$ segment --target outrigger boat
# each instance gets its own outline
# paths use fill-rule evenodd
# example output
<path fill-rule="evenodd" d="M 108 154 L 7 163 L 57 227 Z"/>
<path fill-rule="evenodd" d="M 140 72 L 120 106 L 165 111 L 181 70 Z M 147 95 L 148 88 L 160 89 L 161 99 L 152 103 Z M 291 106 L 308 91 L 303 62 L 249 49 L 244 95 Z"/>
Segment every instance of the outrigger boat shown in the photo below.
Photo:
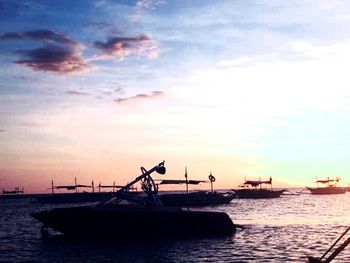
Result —
<path fill-rule="evenodd" d="M 102 186 L 100 182 L 98 186 L 98 191 L 95 191 L 94 181 L 92 181 L 91 185 L 77 184 L 77 180 L 75 177 L 75 181 L 74 185 L 54 185 L 53 181 L 51 181 L 51 188 L 48 189 L 51 190 L 51 194 L 37 194 L 32 196 L 40 203 L 45 204 L 55 204 L 76 203 L 99 202 L 112 198 L 115 192 L 115 189 L 119 189 L 123 186 L 115 185 L 114 181 L 112 185 L 103 185 Z M 62 190 L 75 191 L 74 193 L 65 192 L 63 193 L 61 192 L 57 193 L 56 190 Z M 85 192 L 87 191 L 79 192 L 79 189 L 86 188 L 91 189 L 91 192 Z M 112 189 L 112 192 L 101 192 L 101 189 L 107 189 L 105 188 Z"/>
<path fill-rule="evenodd" d="M 168 208 L 164 207 L 158 195 L 158 188 L 150 174 L 156 171 L 161 174 L 165 174 L 164 161 L 147 171 L 145 168 L 141 167 L 142 174 L 132 181 L 124 186 L 116 192 L 114 197 L 107 201 L 94 206 L 87 206 L 63 208 L 58 208 L 51 210 L 34 213 L 31 215 L 42 223 L 42 234 L 47 236 L 49 227 L 68 236 L 83 237 L 100 237 L 123 238 L 134 236 L 151 238 L 157 236 L 179 236 L 230 235 L 234 233 L 236 228 L 227 214 L 222 212 L 196 211 L 180 208 Z M 144 193 L 143 195 L 135 195 L 130 193 L 128 189 L 139 182 Z"/>
<path fill-rule="evenodd" d="M 270 177 L 271 178 L 267 181 L 263 181 L 259 180 L 258 181 L 246 180 L 240 187 L 240 189 L 233 189 L 235 192 L 238 198 L 258 199 L 267 198 L 277 198 L 281 196 L 281 194 L 286 190 L 284 189 L 278 190 L 274 190 L 272 187 L 272 178 Z M 270 189 L 264 188 L 261 186 L 265 184 L 269 184 L 271 186 Z"/>
<path fill-rule="evenodd" d="M 211 191 L 199 191 L 189 192 L 189 185 L 197 185 L 201 183 L 206 183 L 209 181 L 203 180 L 188 180 L 187 171 L 186 167 L 185 174 L 185 180 L 161 180 L 159 185 L 177 185 L 186 184 L 186 193 L 174 193 L 160 194 L 159 197 L 164 205 L 168 207 L 187 207 L 215 205 L 224 204 L 228 204 L 237 196 L 233 191 L 220 193 L 213 190 L 213 184 L 216 180 L 214 176 L 210 173 L 209 177 L 208 177 L 211 184 Z"/>
<path fill-rule="evenodd" d="M 2 195 L 0 195 L 0 199 L 20 199 L 29 197 L 29 195 L 25 194 L 24 193 L 24 188 L 16 187 L 15 186 L 14 190 L 7 190 L 3 189 L 2 191 Z"/>
<path fill-rule="evenodd" d="M 338 185 L 340 180 L 339 176 L 335 179 L 331 179 L 327 178 L 326 180 L 316 180 L 317 187 L 306 187 L 311 193 L 313 195 L 319 195 L 338 194 L 342 194 L 346 193 L 347 190 L 346 187 L 341 187 Z M 325 185 L 327 185 L 323 187 L 319 187 L 318 184 L 320 183 Z"/>

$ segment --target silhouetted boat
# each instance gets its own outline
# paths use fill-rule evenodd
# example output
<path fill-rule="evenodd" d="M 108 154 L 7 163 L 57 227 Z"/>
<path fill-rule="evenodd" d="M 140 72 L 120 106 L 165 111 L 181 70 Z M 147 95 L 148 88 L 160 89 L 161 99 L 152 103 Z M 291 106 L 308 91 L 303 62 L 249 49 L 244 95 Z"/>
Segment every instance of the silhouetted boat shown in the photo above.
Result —
<path fill-rule="evenodd" d="M 24 193 L 24 188 L 16 187 L 15 186 L 14 190 L 7 190 L 3 189 L 2 191 L 2 195 L 0 195 L 0 199 L 19 199 L 31 197 L 29 195 L 25 194 Z"/>
<path fill-rule="evenodd" d="M 281 195 L 285 190 L 286 189 L 276 190 L 272 189 L 272 178 L 270 177 L 271 178 L 267 181 L 263 181 L 259 180 L 258 181 L 246 180 L 240 189 L 234 189 L 235 192 L 238 198 L 258 199 L 267 198 L 277 198 L 281 196 Z M 263 184 L 267 184 L 271 185 L 271 189 L 263 188 L 262 186 Z"/>
<path fill-rule="evenodd" d="M 235 226 L 226 213 L 220 212 L 194 211 L 189 209 L 175 208 L 165 208 L 162 203 L 157 194 L 158 188 L 151 176 L 154 170 L 161 174 L 165 173 L 164 161 L 148 171 L 145 168 L 141 167 L 142 174 L 130 183 L 126 185 L 116 192 L 114 197 L 108 201 L 94 206 L 90 206 L 63 208 L 59 208 L 32 214 L 33 217 L 43 223 L 42 233 L 46 235 L 48 227 L 71 236 L 81 236 L 88 237 L 97 236 L 117 238 L 133 237 L 133 238 L 142 236 L 148 238 L 165 235 L 177 236 L 210 235 L 231 235 L 235 230 Z M 133 195 L 128 192 L 131 186 L 138 182 L 140 182 L 144 195 Z"/>
<path fill-rule="evenodd" d="M 101 193 L 95 192 L 96 193 L 90 192 L 80 192 L 76 193 L 66 193 L 44 194 L 36 194 L 32 196 L 37 200 L 35 201 L 37 201 L 42 204 L 58 204 L 79 203 L 96 202 L 100 202 L 104 200 L 112 198 L 115 193 L 111 192 L 99 192 Z"/>
<path fill-rule="evenodd" d="M 171 207 L 175 207 L 204 206 L 212 205 L 227 204 L 231 202 L 237 195 L 233 192 L 224 192 L 224 193 L 204 191 L 194 191 L 196 192 L 183 193 L 161 194 L 160 198 L 164 206 Z"/>
<path fill-rule="evenodd" d="M 75 185 L 54 185 L 53 180 L 51 183 L 51 188 L 48 188 L 53 192 L 50 194 L 37 194 L 32 196 L 40 203 L 45 204 L 55 204 L 76 203 L 99 202 L 112 198 L 115 193 L 115 189 L 121 188 L 122 186 L 115 185 L 115 183 L 112 185 L 101 185 L 101 182 L 98 186 L 96 193 L 95 190 L 94 182 L 92 181 L 91 185 L 87 185 L 77 184 L 77 181 L 75 177 Z M 59 189 L 63 189 L 71 191 L 76 191 L 72 193 L 57 193 L 54 191 Z M 88 188 L 92 190 L 91 192 L 77 192 L 81 188 Z M 101 192 L 101 189 L 107 189 L 105 188 L 112 189 L 112 192 Z"/>
<path fill-rule="evenodd" d="M 211 173 L 209 176 L 209 180 L 211 184 L 211 191 L 198 191 L 190 192 L 188 186 L 197 184 L 209 182 L 204 180 L 188 180 L 187 171 L 186 167 L 185 174 L 185 180 L 161 180 L 159 184 L 162 185 L 175 185 L 186 184 L 186 193 L 176 193 L 160 194 L 159 197 L 164 205 L 168 207 L 176 207 L 205 206 L 212 205 L 227 204 L 231 202 L 237 195 L 233 192 L 225 192 L 221 193 L 213 190 L 213 182 L 215 182 L 215 178 Z"/>
<path fill-rule="evenodd" d="M 305 187 L 314 195 L 321 195 L 338 194 L 342 194 L 346 193 L 347 189 L 346 187 L 342 187 L 338 186 L 340 179 L 338 176 L 336 179 L 330 179 L 328 178 L 324 180 L 316 180 L 317 187 Z M 318 186 L 319 182 L 320 183 L 325 185 L 327 186 L 319 187 Z"/>

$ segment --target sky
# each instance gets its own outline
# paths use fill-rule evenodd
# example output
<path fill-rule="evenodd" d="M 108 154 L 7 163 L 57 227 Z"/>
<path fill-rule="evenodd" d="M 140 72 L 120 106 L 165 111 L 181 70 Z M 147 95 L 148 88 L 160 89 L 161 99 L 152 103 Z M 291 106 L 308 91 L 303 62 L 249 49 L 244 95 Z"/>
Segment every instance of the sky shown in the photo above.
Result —
<path fill-rule="evenodd" d="M 58 1 L 0 0 L 0 188 L 12 189 L 16 186 L 24 187 L 26 192 L 46 192 L 53 179 L 55 184 L 71 184 L 76 176 L 78 183 L 100 182 L 104 184 L 124 184 L 140 174 L 140 167 L 150 168 L 165 159 L 167 174 L 156 178 L 183 179 L 185 166 L 191 179 L 206 179 L 211 172 L 216 177 L 215 188 L 234 188 L 246 179 L 266 179 L 271 176 L 275 187 L 312 185 L 316 178 L 341 177 L 343 186 L 350 183 L 350 88 L 350 25 L 350 1 L 327 0 L 293 1 L 262 0 L 258 1 L 194 1 L 140 0 L 136 1 L 86 0 Z"/>

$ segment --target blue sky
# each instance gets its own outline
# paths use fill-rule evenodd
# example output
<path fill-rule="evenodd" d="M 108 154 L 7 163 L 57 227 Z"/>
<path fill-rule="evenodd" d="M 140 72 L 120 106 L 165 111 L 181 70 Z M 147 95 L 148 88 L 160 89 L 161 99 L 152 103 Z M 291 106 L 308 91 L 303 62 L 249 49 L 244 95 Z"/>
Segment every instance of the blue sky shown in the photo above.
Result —
<path fill-rule="evenodd" d="M 316 177 L 341 176 L 345 185 L 350 182 L 348 159 L 349 153 L 349 82 L 347 70 L 350 65 L 350 4 L 346 1 L 223 1 L 177 1 L 155 0 L 123 1 L 28 1 L 1 0 L 0 5 L 0 146 L 0 185 L 7 187 L 26 184 L 34 191 L 39 191 L 53 179 L 66 183 L 73 175 L 85 180 L 112 180 L 116 169 L 124 172 L 118 179 L 122 182 L 136 176 L 139 165 L 151 166 L 164 158 L 169 164 L 170 177 L 182 176 L 184 165 L 192 166 L 193 176 L 201 178 L 211 170 L 217 173 L 219 187 L 234 187 L 245 178 L 273 176 L 279 184 L 309 185 Z"/>

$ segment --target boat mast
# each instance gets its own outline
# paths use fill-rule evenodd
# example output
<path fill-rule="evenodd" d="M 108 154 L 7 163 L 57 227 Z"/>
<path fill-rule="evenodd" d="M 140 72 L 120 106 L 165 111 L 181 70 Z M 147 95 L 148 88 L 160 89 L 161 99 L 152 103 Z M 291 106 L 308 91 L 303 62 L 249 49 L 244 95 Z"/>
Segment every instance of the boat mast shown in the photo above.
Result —
<path fill-rule="evenodd" d="M 77 194 L 77 189 L 78 191 L 77 186 L 77 180 L 75 176 L 75 190 Z"/>
<path fill-rule="evenodd" d="M 189 194 L 188 185 L 188 179 L 187 170 L 187 166 L 185 166 L 185 172 L 186 186 L 186 190 L 187 194 Z"/>

